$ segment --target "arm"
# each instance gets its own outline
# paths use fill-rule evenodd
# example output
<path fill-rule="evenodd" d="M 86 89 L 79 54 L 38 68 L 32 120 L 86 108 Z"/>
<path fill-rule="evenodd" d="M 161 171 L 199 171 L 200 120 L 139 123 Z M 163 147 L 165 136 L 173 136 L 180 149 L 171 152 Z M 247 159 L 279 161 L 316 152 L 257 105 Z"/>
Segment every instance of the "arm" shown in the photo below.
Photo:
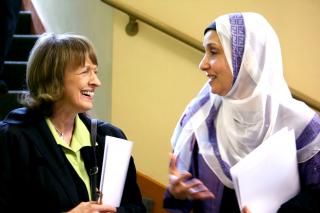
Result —
<path fill-rule="evenodd" d="M 11 190 L 11 186 L 15 187 L 14 186 L 12 182 L 13 179 L 12 174 L 12 167 L 10 157 L 10 153 L 8 145 L 8 143 L 5 130 L 6 126 L 1 124 L 1 121 L 0 123 L 0 175 L 0 212 L 4 212 L 8 211 L 10 204 L 14 200 L 14 196 L 12 192 L 15 189 Z"/>

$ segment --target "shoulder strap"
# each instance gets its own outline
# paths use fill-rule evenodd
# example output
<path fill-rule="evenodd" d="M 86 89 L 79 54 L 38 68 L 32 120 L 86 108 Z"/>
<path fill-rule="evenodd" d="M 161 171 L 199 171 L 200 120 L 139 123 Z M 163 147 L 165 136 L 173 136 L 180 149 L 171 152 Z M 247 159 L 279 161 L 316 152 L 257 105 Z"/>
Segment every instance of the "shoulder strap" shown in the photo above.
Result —
<path fill-rule="evenodd" d="M 91 146 L 94 147 L 95 147 L 95 144 L 97 132 L 97 119 L 92 119 L 91 122 L 91 133 L 90 131 L 91 135 Z"/>
<path fill-rule="evenodd" d="M 97 176 L 98 170 L 96 154 L 96 145 L 97 127 L 97 119 L 92 119 L 91 122 L 91 144 L 93 152 L 94 167 L 90 168 L 89 173 L 90 180 L 91 194 L 91 199 L 95 201 L 97 201 L 98 197 L 97 190 Z"/>

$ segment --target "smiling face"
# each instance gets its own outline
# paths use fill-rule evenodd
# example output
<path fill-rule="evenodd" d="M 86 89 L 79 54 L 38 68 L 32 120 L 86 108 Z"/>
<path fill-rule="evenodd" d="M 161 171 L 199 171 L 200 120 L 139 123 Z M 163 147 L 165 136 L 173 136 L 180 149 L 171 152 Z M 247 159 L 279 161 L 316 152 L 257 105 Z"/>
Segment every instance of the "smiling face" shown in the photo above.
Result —
<path fill-rule="evenodd" d="M 205 50 L 205 54 L 198 67 L 203 71 L 204 71 L 209 79 L 209 85 L 210 83 L 212 93 L 222 96 L 224 96 L 230 91 L 232 87 L 233 77 L 232 72 L 228 63 L 221 43 L 218 36 L 217 32 L 213 30 L 209 30 L 205 35 L 203 43 Z"/>
<path fill-rule="evenodd" d="M 101 85 L 101 83 L 97 76 L 97 65 L 93 64 L 87 55 L 85 62 L 85 64 L 75 68 L 71 66 L 68 66 L 65 72 L 64 77 L 64 91 L 62 96 L 60 100 L 56 104 L 60 107 L 62 107 L 70 112 L 77 113 L 85 112 L 89 110 L 93 107 L 93 100 L 95 89 Z"/>

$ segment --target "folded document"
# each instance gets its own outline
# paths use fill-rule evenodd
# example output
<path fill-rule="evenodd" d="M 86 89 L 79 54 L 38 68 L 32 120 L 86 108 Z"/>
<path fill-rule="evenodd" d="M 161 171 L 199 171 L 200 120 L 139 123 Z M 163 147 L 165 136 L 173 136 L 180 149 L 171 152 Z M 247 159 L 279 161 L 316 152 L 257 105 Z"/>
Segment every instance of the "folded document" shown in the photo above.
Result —
<path fill-rule="evenodd" d="M 275 213 L 283 203 L 296 195 L 300 191 L 298 168 L 297 164 L 296 149 L 294 131 L 287 128 L 284 128 L 279 131 L 270 137 L 254 150 L 230 169 L 240 209 L 242 209 L 246 205 L 252 213 Z"/>
<path fill-rule="evenodd" d="M 109 136 L 106 136 L 105 141 L 105 146 L 101 177 L 100 186 L 100 190 L 103 194 L 102 199 L 102 203 L 105 204 L 111 205 L 115 207 L 119 207 L 121 200 L 124 186 L 127 174 L 127 172 L 131 155 L 133 143 L 129 141 L 122 139 Z"/>

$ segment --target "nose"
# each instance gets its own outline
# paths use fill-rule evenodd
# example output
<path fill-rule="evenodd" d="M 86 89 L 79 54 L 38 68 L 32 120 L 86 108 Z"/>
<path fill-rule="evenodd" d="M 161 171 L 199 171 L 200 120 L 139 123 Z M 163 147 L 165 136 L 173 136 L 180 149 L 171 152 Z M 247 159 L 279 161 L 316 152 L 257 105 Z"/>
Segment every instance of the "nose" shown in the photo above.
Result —
<path fill-rule="evenodd" d="M 96 73 L 94 72 L 92 72 L 90 80 L 90 84 L 95 85 L 97 87 L 101 86 L 101 82 L 98 77 Z"/>
<path fill-rule="evenodd" d="M 199 64 L 199 69 L 203 71 L 205 71 L 209 69 L 209 64 L 206 56 L 205 54 Z"/>

